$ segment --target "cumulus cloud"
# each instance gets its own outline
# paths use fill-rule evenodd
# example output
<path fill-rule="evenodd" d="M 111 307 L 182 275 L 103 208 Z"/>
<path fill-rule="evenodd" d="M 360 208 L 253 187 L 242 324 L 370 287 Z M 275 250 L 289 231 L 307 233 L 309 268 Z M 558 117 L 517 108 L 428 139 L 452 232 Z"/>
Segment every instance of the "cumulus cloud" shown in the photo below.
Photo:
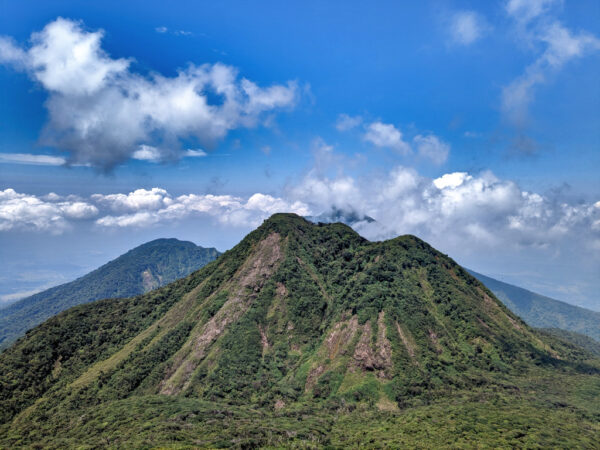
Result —
<path fill-rule="evenodd" d="M 92 194 L 88 200 L 83 200 L 75 196 L 62 197 L 54 193 L 41 196 L 18 193 L 11 188 L 0 192 L 0 232 L 15 230 L 25 230 L 47 232 L 58 234 L 65 232 L 74 222 L 84 220 L 91 221 L 101 228 L 139 228 L 202 216 L 211 218 L 222 224 L 232 226 L 255 227 L 275 212 L 294 212 L 304 216 L 312 213 L 305 203 L 297 200 L 292 201 L 262 193 L 256 193 L 246 198 L 232 195 L 192 194 L 172 196 L 167 190 L 155 187 L 151 189 L 138 189 L 128 193 L 104 194 Z"/>
<path fill-rule="evenodd" d="M 63 200 L 55 194 L 47 196 L 46 200 L 33 195 L 18 193 L 11 188 L 0 191 L 0 231 L 7 231 L 15 229 L 25 230 L 48 231 L 52 233 L 63 233 L 69 226 L 69 221 L 94 218 L 99 212 L 96 206 L 84 201 L 74 200 Z"/>
<path fill-rule="evenodd" d="M 369 142 L 378 147 L 383 147 L 392 149 L 404 155 L 411 153 L 411 148 L 409 144 L 405 142 L 401 131 L 391 124 L 386 124 L 378 121 L 371 123 L 366 127 L 366 131 L 364 135 L 364 139 Z"/>
<path fill-rule="evenodd" d="M 585 31 L 575 32 L 570 30 L 549 14 L 551 7 L 558 2 L 551 0 L 511 0 L 506 5 L 506 13 L 517 23 L 517 35 L 529 48 L 533 48 L 538 55 L 532 63 L 526 67 L 524 73 L 503 88 L 502 95 L 502 110 L 505 116 L 512 124 L 522 128 L 528 120 L 528 109 L 535 97 L 535 88 L 539 85 L 547 82 L 549 75 L 556 73 L 572 60 L 583 57 L 600 49 L 600 40 L 595 36 Z"/>
<path fill-rule="evenodd" d="M 461 45 L 469 45 L 480 39 L 484 35 L 488 28 L 488 26 L 484 18 L 474 11 L 461 11 L 456 13 L 451 17 L 450 24 L 450 33 L 454 42 Z"/>
<path fill-rule="evenodd" d="M 258 126 L 266 113 L 294 106 L 298 93 L 297 83 L 291 81 L 284 85 L 261 87 L 250 80 L 239 77 L 237 68 L 222 64 L 189 65 L 173 77 L 165 77 L 157 73 L 143 75 L 134 71 L 132 59 L 111 57 L 101 46 L 104 31 L 87 31 L 80 22 L 59 18 L 45 26 L 42 31 L 32 34 L 30 47 L 22 48 L 6 37 L 0 37 L 0 61 L 26 73 L 48 92 L 47 106 L 49 119 L 42 136 L 43 142 L 69 152 L 68 163 L 85 163 L 107 170 L 136 155 L 148 158 L 149 152 L 140 151 L 140 146 L 177 150 L 181 139 L 192 138 L 210 146 L 234 129 Z M 161 149 L 160 158 L 177 156 Z"/>
<path fill-rule="evenodd" d="M 93 201 L 105 207 L 114 211 L 158 210 L 169 205 L 172 201 L 166 190 L 158 188 L 153 188 L 149 190 L 143 189 L 138 189 L 127 194 L 118 193 L 105 195 L 101 194 L 93 194 L 91 197 Z"/>
<path fill-rule="evenodd" d="M 448 173 L 434 179 L 421 176 L 414 169 L 398 166 L 386 174 L 357 179 L 346 175 L 330 178 L 312 172 L 288 192 L 289 198 L 304 202 L 316 215 L 333 207 L 355 211 L 374 218 L 377 222 L 373 224 L 364 223 L 359 231 L 368 238 L 381 239 L 407 233 L 415 234 L 435 244 L 450 248 L 454 246 L 462 253 L 467 248 L 479 250 L 490 249 L 546 248 L 587 244 L 600 241 L 600 227 L 596 228 L 595 224 L 600 224 L 600 208 L 594 204 L 561 202 L 554 198 L 522 190 L 516 183 L 498 178 L 490 172 L 471 174 L 464 172 Z"/>
<path fill-rule="evenodd" d="M 255 194 L 246 199 L 232 195 L 190 194 L 172 197 L 163 189 L 155 188 L 150 191 L 140 189 L 128 194 L 96 195 L 92 197 L 115 211 L 127 212 L 123 214 L 106 215 L 97 220 L 96 224 L 102 227 L 142 227 L 184 219 L 195 216 L 204 215 L 215 219 L 223 225 L 251 227 L 259 225 L 264 219 L 277 212 L 294 212 L 301 215 L 306 215 L 310 212 L 306 205 L 299 201 L 289 202 L 283 199 L 260 193 Z"/>

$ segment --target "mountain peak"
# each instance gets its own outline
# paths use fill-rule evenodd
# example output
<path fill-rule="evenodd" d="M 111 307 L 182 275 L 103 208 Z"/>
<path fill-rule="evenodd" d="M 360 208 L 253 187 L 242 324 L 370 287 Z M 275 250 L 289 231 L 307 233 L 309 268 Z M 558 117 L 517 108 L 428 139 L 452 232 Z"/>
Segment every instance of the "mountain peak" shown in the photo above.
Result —
<path fill-rule="evenodd" d="M 425 404 L 455 391 L 489 388 L 489 392 L 504 391 L 515 378 L 528 371 L 554 370 L 560 363 L 578 371 L 570 352 L 555 341 L 537 333 L 504 307 L 485 287 L 446 256 L 411 234 L 381 242 L 368 242 L 344 224 L 313 224 L 295 214 L 275 214 L 229 251 L 204 268 L 179 281 L 133 299 L 113 299 L 80 306 L 46 322 L 1 355 L 0 361 L 15 361 L 13 367 L 26 367 L 35 377 L 21 376 L 18 370 L 0 370 L 0 385 L 7 387 L 0 402 L 0 420 L 34 431 L 33 422 L 67 417 L 63 429 L 76 422 L 69 411 L 92 411 L 126 399 L 154 398 L 172 403 L 196 401 L 291 412 L 305 404 L 337 410 L 360 404 L 362 409 L 396 410 L 406 405 Z M 10 421 L 28 407 L 27 419 Z"/>

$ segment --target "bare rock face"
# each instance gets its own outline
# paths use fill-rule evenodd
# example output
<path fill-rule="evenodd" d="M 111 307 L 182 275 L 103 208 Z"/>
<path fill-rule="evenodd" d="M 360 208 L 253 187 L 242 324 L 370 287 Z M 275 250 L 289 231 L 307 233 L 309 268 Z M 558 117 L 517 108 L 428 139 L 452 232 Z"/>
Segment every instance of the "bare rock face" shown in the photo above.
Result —
<path fill-rule="evenodd" d="M 362 334 L 355 348 L 353 358 L 356 365 L 361 369 L 367 371 L 377 371 L 378 376 L 382 378 L 386 378 L 390 377 L 389 370 L 392 366 L 391 356 L 392 356 L 391 344 L 387 337 L 387 333 L 385 319 L 385 314 L 382 310 L 378 315 L 377 326 L 378 329 L 376 342 L 374 346 L 372 342 L 373 338 L 372 328 L 369 322 L 362 326 Z"/>

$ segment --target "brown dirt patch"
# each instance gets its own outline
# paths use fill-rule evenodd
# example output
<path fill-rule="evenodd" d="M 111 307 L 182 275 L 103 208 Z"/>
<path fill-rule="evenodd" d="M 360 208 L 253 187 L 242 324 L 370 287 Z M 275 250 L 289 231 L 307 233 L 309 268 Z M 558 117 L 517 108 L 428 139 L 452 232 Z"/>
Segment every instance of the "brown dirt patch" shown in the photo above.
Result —
<path fill-rule="evenodd" d="M 378 333 L 375 351 L 372 346 L 372 328 L 369 321 L 362 326 L 362 333 L 355 347 L 353 358 L 353 364 L 360 369 L 364 371 L 378 371 L 378 376 L 385 379 L 389 376 L 388 372 L 392 365 L 391 360 L 391 345 L 386 336 L 386 329 L 384 319 L 384 313 L 380 312 L 378 319 Z"/>
<path fill-rule="evenodd" d="M 264 356 L 268 351 L 270 347 L 266 333 L 262 325 L 258 325 L 259 330 L 261 338 L 262 350 L 262 355 Z"/>

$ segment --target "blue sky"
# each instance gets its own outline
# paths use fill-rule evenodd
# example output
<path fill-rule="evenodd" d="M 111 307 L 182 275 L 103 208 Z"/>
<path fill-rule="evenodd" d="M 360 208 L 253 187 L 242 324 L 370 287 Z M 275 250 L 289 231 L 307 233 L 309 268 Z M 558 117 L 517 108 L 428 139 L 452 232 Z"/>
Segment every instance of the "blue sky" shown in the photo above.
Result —
<path fill-rule="evenodd" d="M 572 303 L 600 310 L 600 176 L 600 5 L 597 1 L 517 0 L 490 2 L 218 2 L 1 2 L 0 18 L 0 193 L 0 241 L 4 260 L 12 262 L 0 284 L 0 297 L 6 301 L 81 274 L 136 245 L 156 237 L 176 237 L 225 250 L 275 210 L 317 215 L 336 206 L 377 218 L 377 228 L 358 225 L 357 230 L 373 240 L 405 233 L 417 234 L 467 267 Z"/>

